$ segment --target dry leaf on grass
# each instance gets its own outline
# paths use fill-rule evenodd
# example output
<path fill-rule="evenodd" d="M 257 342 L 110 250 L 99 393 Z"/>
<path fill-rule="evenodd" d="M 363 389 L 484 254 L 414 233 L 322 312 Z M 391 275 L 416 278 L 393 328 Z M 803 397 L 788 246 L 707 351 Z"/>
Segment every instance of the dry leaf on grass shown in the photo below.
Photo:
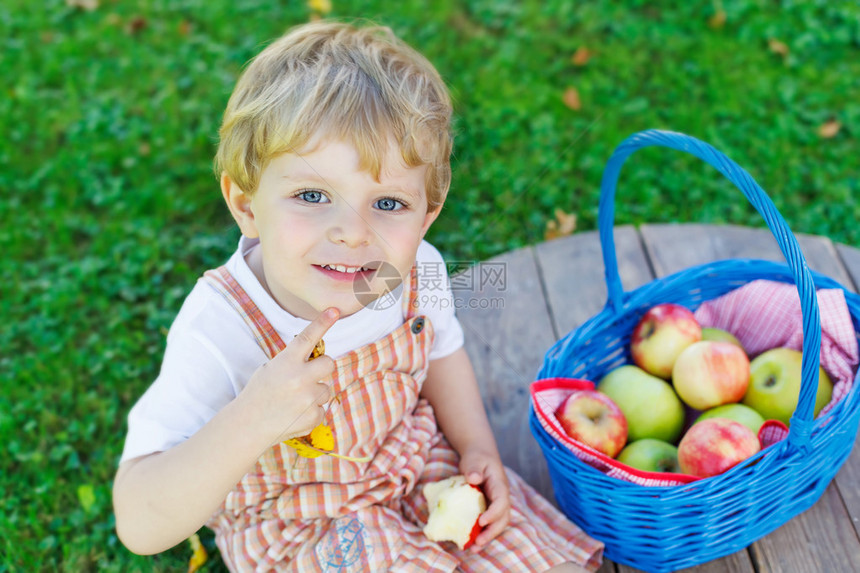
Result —
<path fill-rule="evenodd" d="M 193 26 L 191 22 L 187 20 L 181 20 L 179 23 L 177 28 L 180 35 L 187 36 L 191 33 Z"/>
<path fill-rule="evenodd" d="M 99 0 L 66 0 L 67 6 L 74 8 L 80 8 L 89 11 L 93 11 L 97 9 L 99 5 Z"/>
<path fill-rule="evenodd" d="M 571 62 L 576 66 L 580 67 L 585 66 L 588 62 L 592 55 L 592 52 L 587 48 L 581 45 L 575 52 L 571 58 Z"/>
<path fill-rule="evenodd" d="M 835 119 L 831 119 L 820 126 L 817 131 L 819 136 L 822 138 L 828 139 L 833 137 L 837 135 L 841 128 L 841 123 Z"/>
<path fill-rule="evenodd" d="M 726 14 L 724 10 L 718 10 L 708 19 L 708 26 L 714 29 L 719 29 L 723 28 L 726 22 Z"/>
<path fill-rule="evenodd" d="M 786 44 L 774 38 L 768 38 L 768 47 L 771 52 L 784 57 L 788 56 L 790 50 Z"/>
<path fill-rule="evenodd" d="M 550 240 L 570 235 L 575 231 L 577 218 L 575 213 L 568 214 L 557 207 L 554 212 L 554 219 L 547 222 L 544 235 L 544 240 Z"/>
<path fill-rule="evenodd" d="M 135 35 L 139 33 L 148 27 L 148 22 L 147 18 L 138 15 L 133 17 L 126 26 L 126 32 L 130 35 Z"/>
<path fill-rule="evenodd" d="M 562 98 L 565 105 L 569 108 L 573 110 L 577 111 L 581 109 L 581 101 L 579 93 L 577 89 L 573 87 L 568 87 L 565 91 Z"/>

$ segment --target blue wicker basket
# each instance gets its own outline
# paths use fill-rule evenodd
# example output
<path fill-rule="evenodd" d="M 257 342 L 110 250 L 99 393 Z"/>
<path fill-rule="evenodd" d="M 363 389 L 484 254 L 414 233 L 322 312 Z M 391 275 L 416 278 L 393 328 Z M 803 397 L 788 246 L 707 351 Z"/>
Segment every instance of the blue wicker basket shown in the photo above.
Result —
<path fill-rule="evenodd" d="M 538 378 L 566 377 L 596 380 L 619 364 L 629 362 L 629 335 L 644 312 L 656 303 L 673 302 L 691 309 L 756 279 L 765 279 L 795 284 L 800 295 L 803 320 L 802 388 L 788 437 L 723 474 L 681 486 L 647 487 L 613 478 L 579 460 L 544 430 L 531 408 L 529 425 L 547 460 L 556 499 L 563 512 L 589 534 L 605 543 L 605 555 L 611 560 L 654 572 L 666 572 L 700 564 L 741 550 L 814 504 L 851 452 L 860 419 L 860 391 L 857 376 L 849 393 L 825 414 L 813 420 L 812 411 L 816 391 L 821 331 L 816 288 L 838 288 L 844 291 L 855 333 L 860 332 L 860 298 L 832 279 L 810 271 L 793 235 L 767 195 L 745 170 L 710 145 L 683 134 L 653 130 L 632 135 L 616 148 L 603 173 L 599 211 L 599 227 L 609 299 L 601 312 L 558 341 L 546 354 Z M 715 167 L 741 190 L 765 220 L 789 264 L 743 259 L 725 260 L 690 268 L 625 293 L 618 272 L 613 236 L 615 190 L 621 166 L 634 151 L 647 146 L 661 146 L 687 152 Z"/>

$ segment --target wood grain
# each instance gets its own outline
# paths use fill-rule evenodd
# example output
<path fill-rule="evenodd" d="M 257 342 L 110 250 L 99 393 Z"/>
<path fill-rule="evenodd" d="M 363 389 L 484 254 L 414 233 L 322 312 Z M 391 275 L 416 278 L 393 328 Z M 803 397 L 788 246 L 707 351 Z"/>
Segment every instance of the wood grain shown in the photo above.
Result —
<path fill-rule="evenodd" d="M 597 231 L 593 231 L 539 244 L 536 248 L 539 266 L 541 271 L 547 299 L 557 334 L 562 337 L 599 312 L 607 302 L 607 293 L 601 247 Z M 652 280 L 653 276 L 638 234 L 634 228 L 628 226 L 615 229 L 614 236 L 619 273 L 625 289 L 631 290 Z"/>
<path fill-rule="evenodd" d="M 488 415 L 499 447 L 503 463 L 514 470 L 550 501 L 555 502 L 545 460 L 528 427 L 529 387 L 543 361 L 544 352 L 556 341 L 539 278 L 533 249 L 525 248 L 491 259 L 461 273 L 460 280 L 472 273 L 471 286 L 461 281 L 466 288 L 454 290 L 458 315 L 464 330 L 466 348 L 475 369 Z M 481 276 L 488 276 L 494 271 L 501 271 L 505 281 L 480 280 Z M 459 281 L 454 276 L 451 287 L 455 288 Z M 500 305 L 486 303 L 493 300 L 501 301 Z"/>

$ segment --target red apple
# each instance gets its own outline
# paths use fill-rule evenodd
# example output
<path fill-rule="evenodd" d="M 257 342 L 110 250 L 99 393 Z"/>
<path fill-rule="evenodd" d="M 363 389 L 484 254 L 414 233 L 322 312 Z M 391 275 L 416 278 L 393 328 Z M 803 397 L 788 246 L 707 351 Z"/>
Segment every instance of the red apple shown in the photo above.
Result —
<path fill-rule="evenodd" d="M 745 352 L 734 344 L 727 342 L 704 340 L 690 345 L 679 354 L 672 371 L 672 382 L 679 397 L 691 407 L 700 410 L 705 410 L 721 405 L 740 401 L 746 393 L 750 377 L 750 363 Z"/>
<path fill-rule="evenodd" d="M 654 306 L 645 313 L 633 331 L 631 338 L 631 352 L 633 361 L 641 368 L 649 373 L 664 379 L 669 379 L 672 373 L 672 368 L 677 357 L 685 348 L 702 338 L 701 327 L 690 310 L 677 304 L 665 303 Z"/>
<path fill-rule="evenodd" d="M 565 432 L 574 439 L 610 457 L 615 457 L 625 445 L 627 438 L 627 422 L 621 410 L 608 396 L 594 390 L 580 390 L 573 393 L 560 405 L 555 414 Z"/>
<path fill-rule="evenodd" d="M 760 450 L 760 444 L 756 435 L 746 426 L 738 422 L 724 418 L 710 418 L 694 424 L 683 437 L 678 447 L 678 460 L 682 472 L 701 477 L 709 477 L 722 473 L 756 453 Z"/>
<path fill-rule="evenodd" d="M 457 544 L 460 549 L 466 549 L 472 545 L 482 529 L 477 520 L 487 507 L 486 499 L 480 488 L 467 482 L 465 476 L 459 475 L 436 482 L 426 484 L 422 490 L 428 504 L 429 516 L 423 532 L 431 541 L 451 541 Z"/>

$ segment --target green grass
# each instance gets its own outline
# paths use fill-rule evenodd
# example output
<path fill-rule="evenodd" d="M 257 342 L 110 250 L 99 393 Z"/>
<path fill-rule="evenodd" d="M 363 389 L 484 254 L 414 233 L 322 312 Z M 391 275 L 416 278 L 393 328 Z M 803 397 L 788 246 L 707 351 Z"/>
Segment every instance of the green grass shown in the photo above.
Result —
<path fill-rule="evenodd" d="M 157 373 L 166 330 L 198 274 L 226 259 L 238 238 L 210 169 L 221 113 L 242 64 L 287 27 L 309 19 L 303 2 L 170 0 L 127 2 L 103 0 L 94 12 L 71 8 L 62 0 L 39 3 L 9 0 L 0 7 L 0 191 L 0 266 L 5 286 L 0 297 L 0 437 L 5 448 L 0 476 L 0 571 L 182 571 L 190 554 L 186 544 L 155 558 L 132 557 L 115 538 L 109 490 L 124 437 L 126 413 Z M 708 141 L 744 166 L 764 186 L 794 231 L 826 235 L 839 242 L 860 246 L 860 187 L 856 155 L 860 115 L 860 9 L 855 2 L 723 0 L 728 19 L 721 29 L 707 25 L 714 9 L 705 2 L 665 11 L 644 0 L 499 2 L 488 0 L 392 3 L 367 1 L 335 2 L 333 17 L 367 17 L 387 25 L 430 57 L 452 88 L 457 114 L 453 185 L 446 208 L 428 237 L 453 261 L 481 260 L 510 249 L 540 241 L 556 207 L 578 215 L 580 231 L 595 228 L 600 174 L 614 146 L 634 131 L 655 127 L 684 132 Z M 668 150 L 637 152 L 624 169 L 618 189 L 617 223 L 676 221 L 761 225 L 760 220 L 732 186 L 696 160 Z M 577 88 L 583 105 L 577 112 L 566 107 L 561 97 L 567 87 Z M 595 54 L 585 67 L 574 67 L 569 57 L 582 45 Z M 842 124 L 835 138 L 820 138 L 818 127 L 833 118 Z M 769 37 L 785 42 L 790 52 L 784 57 L 768 49 Z M 206 570 L 223 570 L 216 558 Z"/>

